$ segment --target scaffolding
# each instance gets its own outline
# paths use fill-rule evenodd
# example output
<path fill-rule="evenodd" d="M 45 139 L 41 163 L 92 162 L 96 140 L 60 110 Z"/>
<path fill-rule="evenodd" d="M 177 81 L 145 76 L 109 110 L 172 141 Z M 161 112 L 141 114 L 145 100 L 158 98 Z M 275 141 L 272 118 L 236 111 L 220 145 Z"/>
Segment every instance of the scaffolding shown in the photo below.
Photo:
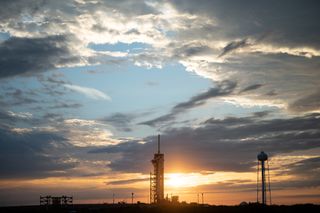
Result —
<path fill-rule="evenodd" d="M 73 203 L 73 197 L 69 196 L 61 196 L 61 197 L 46 195 L 48 196 L 40 196 L 40 205 L 43 206 L 65 206 L 72 205 Z"/>
<path fill-rule="evenodd" d="M 154 157 L 151 161 L 153 165 L 153 174 L 151 171 L 150 176 L 150 203 L 158 204 L 162 202 L 164 199 L 164 154 L 160 153 L 160 135 L 158 135 L 158 152 L 154 154 Z"/>

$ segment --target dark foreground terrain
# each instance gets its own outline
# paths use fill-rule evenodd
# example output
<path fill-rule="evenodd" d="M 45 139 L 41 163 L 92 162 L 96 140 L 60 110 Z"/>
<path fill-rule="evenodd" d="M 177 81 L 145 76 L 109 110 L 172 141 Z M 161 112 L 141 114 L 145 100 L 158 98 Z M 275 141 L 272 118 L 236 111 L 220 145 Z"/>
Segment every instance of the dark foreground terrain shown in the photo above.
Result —
<path fill-rule="evenodd" d="M 242 206 L 220 206 L 198 205 L 170 205 L 156 206 L 144 204 L 128 205 L 113 205 L 103 204 L 99 205 L 95 204 L 87 205 L 74 205 L 66 207 L 57 207 L 49 206 L 51 207 L 39 206 L 30 206 L 8 207 L 0 207 L 0 213 L 13 212 L 59 212 L 82 213 L 91 212 L 95 212 L 126 213 L 164 213 L 170 212 L 174 213 L 178 212 L 189 213 L 245 213 L 255 212 L 264 213 L 270 212 L 287 213 L 300 212 L 305 213 L 316 212 L 320 212 L 320 205 L 306 204 L 300 205 L 282 206 L 274 205 L 270 206 L 252 205 L 251 204 Z"/>

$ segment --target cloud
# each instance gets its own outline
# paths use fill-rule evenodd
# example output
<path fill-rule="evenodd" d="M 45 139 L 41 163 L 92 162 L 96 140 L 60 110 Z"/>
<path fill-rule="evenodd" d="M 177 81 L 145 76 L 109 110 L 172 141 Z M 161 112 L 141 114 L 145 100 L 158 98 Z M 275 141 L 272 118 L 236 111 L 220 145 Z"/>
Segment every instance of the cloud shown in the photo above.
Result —
<path fill-rule="evenodd" d="M 112 125 L 112 126 L 121 131 L 129 132 L 132 131 L 131 123 L 136 116 L 132 114 L 114 113 L 112 115 L 105 117 L 99 120 Z"/>
<path fill-rule="evenodd" d="M 19 116 L 13 116 L 8 112 L 0 110 L 0 159 L 2 163 L 0 166 L 0 179 L 28 179 L 54 177 L 74 177 L 95 176 L 105 174 L 109 170 L 107 166 L 108 162 L 116 156 L 97 155 L 93 156 L 86 153 L 90 149 L 117 143 L 125 139 L 113 139 L 112 134 L 105 125 L 93 120 L 73 119 L 65 119 L 62 114 L 48 112 L 43 115 L 35 115 L 35 118 L 26 118 Z"/>
<path fill-rule="evenodd" d="M 114 181 L 106 182 L 107 185 L 119 185 L 130 184 L 140 182 L 149 181 L 150 178 L 134 178 L 136 179 L 132 179 L 122 180 Z"/>
<path fill-rule="evenodd" d="M 29 112 L 21 112 L 17 113 L 10 111 L 8 111 L 8 113 L 10 116 L 22 119 L 28 119 L 32 118 L 33 115 Z"/>
<path fill-rule="evenodd" d="M 35 91 L 31 90 L 11 89 L 13 90 L 9 90 L 4 94 L 6 94 L 5 98 L 7 99 L 6 102 L 6 104 L 11 105 L 29 105 L 39 103 L 39 100 L 36 99 L 37 95 L 37 94 Z"/>
<path fill-rule="evenodd" d="M 76 85 L 64 84 L 64 88 L 65 87 L 71 90 L 82 94 L 90 98 L 98 100 L 106 100 L 111 101 L 111 97 L 101 91 L 97 90 L 97 89 L 85 87 Z"/>
<path fill-rule="evenodd" d="M 319 119 L 320 114 L 311 114 L 306 116 L 278 119 L 267 119 L 255 115 L 247 117 L 229 117 L 222 119 L 211 118 L 194 128 L 188 127 L 169 129 L 165 130 L 162 135 L 162 150 L 165 154 L 166 162 L 171 162 L 166 164 L 166 171 L 175 171 L 176 164 L 180 170 L 195 171 L 203 170 L 216 171 L 225 171 L 246 172 L 254 170 L 256 162 L 256 154 L 262 150 L 266 151 L 271 156 L 299 151 L 315 149 L 319 147 L 320 125 Z M 98 153 L 121 154 L 122 157 L 111 162 L 109 166 L 113 171 L 142 172 L 148 172 L 152 155 L 156 150 L 156 141 L 155 137 L 148 137 L 143 140 L 146 143 L 141 143 L 137 140 L 134 140 L 102 148 L 94 149 L 89 153 Z"/>
<path fill-rule="evenodd" d="M 4 78 L 9 77 L 20 75 L 29 75 L 45 71 L 56 68 L 60 66 L 67 66 L 70 64 L 75 64 L 80 63 L 81 60 L 79 56 L 75 55 L 68 47 L 68 40 L 66 36 L 62 35 L 52 36 L 37 38 L 25 38 L 11 37 L 0 44 L 0 78 Z"/>
<path fill-rule="evenodd" d="M 320 43 L 316 40 L 316 36 L 320 33 L 320 29 L 315 29 L 313 28 L 319 24 L 314 20 L 318 20 L 320 16 L 315 8 L 319 7 L 319 2 L 313 1 L 309 4 L 305 4 L 298 0 L 291 1 L 287 0 L 280 2 L 274 0 L 267 2 L 256 2 L 251 0 L 247 0 L 243 3 L 238 2 L 222 1 L 201 0 L 201 3 L 190 1 L 175 0 L 171 1 L 177 10 L 185 12 L 189 12 L 195 15 L 207 16 L 217 21 L 223 29 L 218 28 L 211 34 L 216 34 L 220 37 L 224 37 L 228 39 L 236 39 L 250 36 L 252 37 L 261 38 L 261 34 L 268 34 L 264 40 L 266 39 L 270 42 L 291 46 L 315 46 L 319 47 Z M 226 18 L 226 12 L 229 14 Z M 310 14 L 307 16 L 304 14 Z"/>
<path fill-rule="evenodd" d="M 60 150 L 69 148 L 68 141 L 63 137 L 55 133 L 42 131 L 26 131 L 14 132 L 0 128 L 0 161 L 2 162 L 0 166 L 0 178 L 38 178 L 50 176 L 60 176 L 65 174 L 67 170 L 74 168 L 77 164 L 77 162 L 72 161 L 62 154 L 55 153 L 53 156 L 54 150 Z"/>
<path fill-rule="evenodd" d="M 19 112 L 7 111 L 0 109 L 0 128 L 3 127 L 14 126 L 18 124 L 16 123 L 22 124 L 20 123 L 27 124 L 34 124 L 34 122 L 39 122 L 39 120 L 33 116 L 33 114 L 29 112 Z"/>
<path fill-rule="evenodd" d="M 205 92 L 192 97 L 189 101 L 177 104 L 173 109 L 176 110 L 182 110 L 192 108 L 203 104 L 209 99 L 214 97 L 218 97 L 223 96 L 230 95 L 236 87 L 237 83 L 232 81 L 224 81 L 220 82 L 217 82 L 217 86 L 213 88 L 211 88 Z"/>
<path fill-rule="evenodd" d="M 306 111 L 320 111 L 320 90 L 316 92 L 308 95 L 307 95 L 304 97 L 299 98 L 292 103 L 289 104 L 289 109 L 293 111 L 301 112 Z"/>
<path fill-rule="evenodd" d="M 24 13 L 28 13 L 32 14 L 37 11 L 38 7 L 40 6 L 40 2 L 34 1 L 27 2 L 14 0 L 10 1 L 11 0 L 4 0 L 1 2 L 2 6 L 0 10 L 0 18 L 1 22 L 5 22 L 9 20 L 13 20 L 16 19 Z"/>
<path fill-rule="evenodd" d="M 68 108 L 73 109 L 82 107 L 83 105 L 79 103 L 68 103 L 62 102 L 58 103 L 50 108 L 55 109 L 63 108 L 68 109 Z"/>
<path fill-rule="evenodd" d="M 222 53 L 217 57 L 222 57 L 237 49 L 244 47 L 249 45 L 247 39 L 243 39 L 238 41 L 233 41 L 229 43 L 224 47 Z"/>
<path fill-rule="evenodd" d="M 282 1 L 275 9 L 274 4 L 255 2 L 248 0 L 247 4 L 233 3 L 226 1 L 215 1 L 201 0 L 200 4 L 190 1 L 175 0 L 170 2 L 179 13 L 189 13 L 198 18 L 203 17 L 212 20 L 213 24 L 204 26 L 196 30 L 191 25 L 189 29 L 177 30 L 178 43 L 182 46 L 191 42 L 201 44 L 211 49 L 211 54 L 203 54 L 199 57 L 190 56 L 180 57 L 179 61 L 185 66 L 187 70 L 213 80 L 237 79 L 239 88 L 264 78 L 264 86 L 257 90 L 251 90 L 251 94 L 241 93 L 254 103 L 264 103 L 264 105 L 274 106 L 275 102 L 283 106 L 291 105 L 299 96 L 303 97 L 311 91 L 318 90 L 319 73 L 317 68 L 320 43 L 316 39 L 320 33 L 320 28 L 312 29 L 320 24 L 314 20 L 320 17 L 314 7 L 320 6 L 315 2 L 306 5 L 299 1 Z M 306 113 L 314 110 L 308 107 L 301 107 L 299 112 Z M 237 54 L 233 54 L 228 57 L 218 57 L 231 52 L 238 49 Z M 168 45 L 166 55 L 170 55 L 170 45 Z M 226 10 L 230 15 L 226 18 L 225 14 Z M 305 13 L 310 15 L 305 19 Z M 270 92 L 277 88 L 277 92 Z M 241 100 L 236 103 L 241 105 Z"/>
<path fill-rule="evenodd" d="M 178 58 L 182 58 L 205 55 L 208 54 L 212 54 L 213 51 L 209 46 L 199 42 L 193 42 L 182 44 L 174 43 L 174 42 L 170 44 L 171 48 L 174 47 L 173 50 L 173 55 L 172 57 Z"/>
<path fill-rule="evenodd" d="M 237 83 L 232 81 L 224 81 L 220 82 L 217 82 L 217 83 L 216 87 L 211 88 L 205 92 L 201 93 L 190 98 L 188 101 L 180 103 L 176 105 L 172 108 L 170 113 L 151 120 L 139 123 L 142 124 L 152 126 L 156 126 L 157 124 L 169 121 L 175 119 L 178 114 L 182 113 L 187 110 L 203 105 L 208 99 L 216 97 L 221 97 L 229 95 L 233 92 L 237 85 Z"/>
<path fill-rule="evenodd" d="M 267 116 L 272 113 L 270 112 L 272 111 L 261 111 L 253 113 L 253 116 L 258 118 L 262 118 Z"/>
<path fill-rule="evenodd" d="M 289 173 L 301 175 L 299 176 L 308 176 L 312 175 L 316 180 L 319 175 L 320 175 L 320 167 L 319 169 L 320 161 L 320 156 L 316 157 L 314 157 L 306 159 L 293 163 L 289 165 Z M 305 175 L 302 175 L 303 174 Z M 320 181 L 319 182 L 320 184 Z"/>
<path fill-rule="evenodd" d="M 6 111 L 4 111 L 0 109 L 0 120 L 1 122 L 0 127 L 4 125 L 9 125 L 13 123 L 15 120 L 16 122 L 16 118 L 11 115 Z"/>
<path fill-rule="evenodd" d="M 261 84 L 255 84 L 251 85 L 241 90 L 240 93 L 246 92 L 258 89 L 264 85 Z"/>
<path fill-rule="evenodd" d="M 286 106 L 295 101 L 298 93 L 305 94 L 309 91 L 317 89 L 319 74 L 317 70 L 317 64 L 320 44 L 317 39 L 320 32 L 316 21 L 319 17 L 318 12 L 314 9 L 319 4 L 314 2 L 307 5 L 297 1 L 291 4 L 286 1 L 277 4 L 277 8 L 270 4 L 247 1 L 249 5 L 219 1 L 213 1 L 201 0 L 201 4 L 196 4 L 192 1 L 176 1 L 155 1 L 151 2 L 139 1 L 134 5 L 129 1 L 118 2 L 112 1 L 84 2 L 72 1 L 67 5 L 54 1 L 23 3 L 19 1 L 5 1 L 4 6 L 16 12 L 12 14 L 3 9 L 1 27 L 13 37 L 1 44 L 6 44 L 11 40 L 24 40 L 28 43 L 43 47 L 47 44 L 46 40 L 53 40 L 57 37 L 64 37 L 61 41 L 52 41 L 49 45 L 64 53 L 63 59 L 59 60 L 60 54 L 56 54 L 51 51 L 52 57 L 45 56 L 46 52 L 39 47 L 34 49 L 42 50 L 34 58 L 44 57 L 44 63 L 40 63 L 36 66 L 27 64 L 23 71 L 13 69 L 21 57 L 14 58 L 5 62 L 12 65 L 13 72 L 0 71 L 0 76 L 31 75 L 46 70 L 64 67 L 104 63 L 131 61 L 138 66 L 162 68 L 165 64 L 177 61 L 187 68 L 186 70 L 216 81 L 237 79 L 239 88 L 257 81 L 263 77 L 265 81 L 264 87 L 258 90 L 251 90 L 251 94 L 243 94 L 253 103 L 263 103 L 270 106 Z M 88 48 L 89 43 L 104 44 L 114 44 L 118 42 L 127 43 L 138 42 L 149 46 L 138 53 L 104 52 L 95 51 Z M 242 54 L 233 54 L 229 57 L 220 57 L 239 49 Z M 269 92 L 273 90 L 277 88 L 277 96 L 271 97 Z M 15 52 L 23 52 L 27 48 L 16 48 Z M 306 107 L 301 107 L 300 110 L 313 111 Z M 231 15 L 225 18 L 225 11 L 229 11 Z M 300 82 L 313 82 L 306 86 Z M 114 56 L 126 56 L 125 60 Z M 300 79 L 295 82 L 284 79 Z M 306 17 L 302 11 L 310 14 Z M 115 11 L 110 14 L 104 11 Z M 35 44 L 39 40 L 43 41 Z"/>

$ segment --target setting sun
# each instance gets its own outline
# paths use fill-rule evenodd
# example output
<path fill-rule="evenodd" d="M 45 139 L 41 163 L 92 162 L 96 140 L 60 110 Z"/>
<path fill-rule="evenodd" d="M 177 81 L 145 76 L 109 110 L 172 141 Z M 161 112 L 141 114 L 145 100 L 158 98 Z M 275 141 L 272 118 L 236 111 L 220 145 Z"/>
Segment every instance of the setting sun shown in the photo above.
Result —
<path fill-rule="evenodd" d="M 182 188 L 193 187 L 204 183 L 202 182 L 206 180 L 201 180 L 199 183 L 199 178 L 202 179 L 200 174 L 194 173 L 170 173 L 166 175 L 166 183 L 168 187 L 177 188 Z"/>

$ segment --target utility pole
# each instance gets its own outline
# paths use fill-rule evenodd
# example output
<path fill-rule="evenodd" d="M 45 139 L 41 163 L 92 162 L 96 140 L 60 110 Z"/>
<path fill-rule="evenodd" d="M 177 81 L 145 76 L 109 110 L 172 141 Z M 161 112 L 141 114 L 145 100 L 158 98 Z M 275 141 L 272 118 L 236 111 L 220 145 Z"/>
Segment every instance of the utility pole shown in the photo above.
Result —
<path fill-rule="evenodd" d="M 131 195 L 132 203 L 133 204 L 134 197 L 134 193 L 132 191 Z"/>
<path fill-rule="evenodd" d="M 202 197 L 202 206 L 204 203 L 204 193 L 201 193 Z"/>

